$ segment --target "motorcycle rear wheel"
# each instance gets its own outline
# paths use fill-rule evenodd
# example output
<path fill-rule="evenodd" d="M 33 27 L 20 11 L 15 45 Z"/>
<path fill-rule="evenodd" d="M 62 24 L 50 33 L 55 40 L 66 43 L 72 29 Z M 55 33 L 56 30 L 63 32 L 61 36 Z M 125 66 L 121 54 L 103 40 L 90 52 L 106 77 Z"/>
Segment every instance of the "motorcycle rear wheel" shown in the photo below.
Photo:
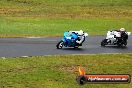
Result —
<path fill-rule="evenodd" d="M 124 44 L 124 46 L 127 46 L 127 41 L 125 41 Z"/>

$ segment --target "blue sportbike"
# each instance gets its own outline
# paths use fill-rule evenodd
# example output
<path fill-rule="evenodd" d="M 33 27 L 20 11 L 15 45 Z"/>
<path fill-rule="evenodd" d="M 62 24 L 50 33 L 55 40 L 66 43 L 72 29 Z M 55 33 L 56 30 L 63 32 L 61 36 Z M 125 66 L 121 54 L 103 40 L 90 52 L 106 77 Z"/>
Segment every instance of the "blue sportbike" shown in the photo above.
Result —
<path fill-rule="evenodd" d="M 57 43 L 56 47 L 58 48 L 56 49 L 60 49 L 64 47 L 62 46 L 68 47 L 79 48 L 77 47 L 82 46 L 82 44 L 85 40 L 85 39 L 88 35 L 89 34 L 85 33 L 81 30 L 79 31 L 72 31 L 64 32 L 64 36 L 61 41 Z"/>

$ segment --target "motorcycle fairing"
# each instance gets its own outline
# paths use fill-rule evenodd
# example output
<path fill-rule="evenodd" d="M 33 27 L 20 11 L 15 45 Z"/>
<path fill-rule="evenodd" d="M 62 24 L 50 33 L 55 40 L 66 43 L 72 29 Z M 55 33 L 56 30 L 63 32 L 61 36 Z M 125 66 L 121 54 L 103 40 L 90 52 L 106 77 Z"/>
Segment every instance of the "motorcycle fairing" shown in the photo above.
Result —
<path fill-rule="evenodd" d="M 71 46 L 72 48 L 74 41 L 75 43 L 76 38 L 77 40 L 78 38 L 77 34 L 69 32 L 64 32 L 64 38 L 62 39 L 66 45 Z"/>

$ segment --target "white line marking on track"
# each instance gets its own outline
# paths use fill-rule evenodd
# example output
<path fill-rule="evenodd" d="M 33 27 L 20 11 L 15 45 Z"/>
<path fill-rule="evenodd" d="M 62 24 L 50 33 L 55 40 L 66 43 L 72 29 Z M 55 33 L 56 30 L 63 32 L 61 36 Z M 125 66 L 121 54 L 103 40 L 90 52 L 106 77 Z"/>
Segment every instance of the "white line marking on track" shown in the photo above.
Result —
<path fill-rule="evenodd" d="M 24 58 L 30 57 L 28 56 L 20 56 Z"/>

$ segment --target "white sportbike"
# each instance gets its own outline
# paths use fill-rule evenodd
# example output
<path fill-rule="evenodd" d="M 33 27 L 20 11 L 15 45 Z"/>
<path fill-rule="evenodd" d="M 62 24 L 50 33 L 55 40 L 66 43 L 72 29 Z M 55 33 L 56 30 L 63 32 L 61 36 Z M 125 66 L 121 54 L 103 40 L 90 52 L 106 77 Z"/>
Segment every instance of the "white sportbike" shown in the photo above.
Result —
<path fill-rule="evenodd" d="M 112 31 L 108 31 L 107 34 L 106 38 L 102 40 L 101 45 L 101 46 L 112 45 L 122 46 L 126 46 L 127 44 L 128 36 L 132 33 L 130 32 L 126 32 Z"/>

